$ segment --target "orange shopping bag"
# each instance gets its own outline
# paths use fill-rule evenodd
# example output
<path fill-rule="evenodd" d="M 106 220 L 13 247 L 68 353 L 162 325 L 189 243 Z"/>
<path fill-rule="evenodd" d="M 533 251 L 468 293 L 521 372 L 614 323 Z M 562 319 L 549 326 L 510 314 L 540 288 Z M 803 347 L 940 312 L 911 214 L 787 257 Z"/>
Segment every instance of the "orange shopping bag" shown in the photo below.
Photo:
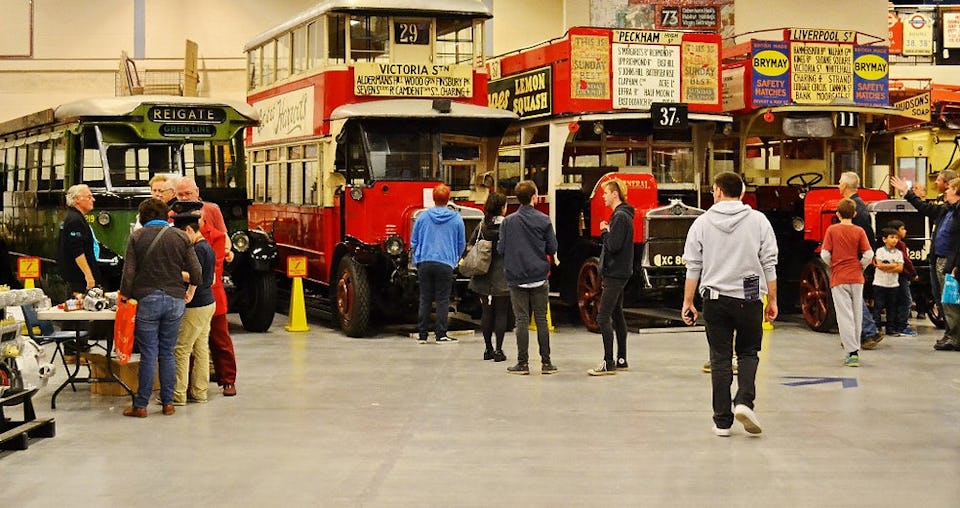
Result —
<path fill-rule="evenodd" d="M 117 307 L 114 329 L 114 346 L 116 357 L 121 364 L 126 364 L 129 360 L 133 350 L 135 325 L 137 309 L 137 301 L 134 299 L 129 299 L 118 294 Z"/>

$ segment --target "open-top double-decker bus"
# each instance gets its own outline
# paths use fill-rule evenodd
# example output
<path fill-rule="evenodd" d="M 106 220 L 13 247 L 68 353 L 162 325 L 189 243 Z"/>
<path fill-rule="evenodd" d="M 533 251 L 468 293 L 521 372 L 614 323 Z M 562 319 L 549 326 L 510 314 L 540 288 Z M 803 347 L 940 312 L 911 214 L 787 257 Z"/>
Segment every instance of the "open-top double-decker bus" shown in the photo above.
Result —
<path fill-rule="evenodd" d="M 724 108 L 735 115 L 731 136 L 717 140 L 718 155 L 723 152 L 746 181 L 750 200 L 772 221 L 781 254 L 778 263 L 778 285 L 781 308 L 786 310 L 798 303 L 808 325 L 815 330 L 830 330 L 836 325 L 829 285 L 829 268 L 820 259 L 818 253 L 825 229 L 835 220 L 836 203 L 842 198 L 836 186 L 843 171 L 858 173 L 861 181 L 860 197 L 869 205 L 875 230 L 894 218 L 904 221 L 911 236 L 905 241 L 919 270 L 924 270 L 929 228 L 926 219 L 903 200 L 887 200 L 894 148 L 888 130 L 894 120 L 909 114 L 890 105 L 887 47 L 858 42 L 880 39 L 851 30 L 791 28 L 770 30 L 771 39 L 754 39 L 724 49 L 723 72 L 725 86 Z"/>
<path fill-rule="evenodd" d="M 494 173 L 501 134 L 517 117 L 511 112 L 487 107 L 487 81 L 483 48 L 483 22 L 492 16 L 482 2 L 473 0 L 433 0 L 424 2 L 328 0 L 257 36 L 246 45 L 248 64 L 248 101 L 261 115 L 261 125 L 252 130 L 248 145 L 249 213 L 250 226 L 268 230 L 276 240 L 281 260 L 293 255 L 307 257 L 306 289 L 330 305 L 328 309 L 348 336 L 368 335 L 377 321 L 409 320 L 417 314 L 416 267 L 410 266 L 409 241 L 416 215 L 429 206 L 429 190 L 443 181 L 452 188 L 452 206 L 464 216 L 468 230 L 480 220 L 482 205 L 489 191 L 483 178 Z M 455 286 L 455 297 L 466 287 L 462 277 Z"/>
<path fill-rule="evenodd" d="M 537 206 L 549 213 L 557 227 L 559 265 L 551 273 L 551 289 L 558 290 L 563 301 L 575 307 L 580 318 L 590 330 L 599 330 L 596 318 L 602 288 L 598 259 L 601 250 L 599 222 L 609 220 L 610 210 L 603 206 L 601 183 L 616 177 L 627 183 L 629 201 L 637 210 L 634 220 L 635 275 L 627 287 L 624 300 L 628 306 L 667 307 L 679 303 L 684 278 L 683 245 L 688 228 L 700 213 L 700 186 L 710 186 L 714 137 L 729 129 L 731 117 L 722 113 L 720 78 L 721 38 L 715 34 L 668 31 L 574 27 L 561 37 L 497 57 L 491 60 L 490 105 L 517 112 L 522 121 L 507 131 L 501 147 L 497 186 L 509 195 L 519 179 L 535 180 L 544 197 Z"/>
<path fill-rule="evenodd" d="M 65 104 L 0 124 L 0 188 L 3 194 L 2 235 L 12 256 L 39 256 L 43 263 L 43 288 L 57 301 L 66 298 L 66 288 L 56 272 L 56 248 L 67 188 L 75 184 L 88 184 L 96 200 L 95 208 L 86 218 L 102 248 L 99 258 L 108 290 L 118 288 L 123 253 L 141 201 L 150 197 L 149 180 L 158 173 L 192 176 L 197 182 L 203 199 L 219 204 L 233 240 L 235 259 L 227 270 L 231 309 L 238 311 L 247 330 L 265 331 L 272 322 L 275 304 L 274 287 L 256 283 L 272 270 L 275 254 L 267 236 L 261 231 L 247 230 L 244 148 L 244 129 L 257 124 L 258 115 L 248 104 L 202 98 L 173 96 L 128 96 L 87 99 Z"/>

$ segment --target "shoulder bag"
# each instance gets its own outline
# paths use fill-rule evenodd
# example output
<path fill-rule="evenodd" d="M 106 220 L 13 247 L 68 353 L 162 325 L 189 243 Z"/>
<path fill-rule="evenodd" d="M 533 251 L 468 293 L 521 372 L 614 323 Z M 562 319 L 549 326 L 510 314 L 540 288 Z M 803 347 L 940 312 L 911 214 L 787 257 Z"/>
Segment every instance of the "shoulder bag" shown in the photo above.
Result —
<path fill-rule="evenodd" d="M 488 272 L 492 257 L 492 252 L 493 242 L 482 238 L 483 222 L 478 228 L 477 239 L 472 247 L 469 247 L 467 252 L 458 264 L 458 270 L 462 275 L 470 277 L 478 275 L 483 275 Z"/>

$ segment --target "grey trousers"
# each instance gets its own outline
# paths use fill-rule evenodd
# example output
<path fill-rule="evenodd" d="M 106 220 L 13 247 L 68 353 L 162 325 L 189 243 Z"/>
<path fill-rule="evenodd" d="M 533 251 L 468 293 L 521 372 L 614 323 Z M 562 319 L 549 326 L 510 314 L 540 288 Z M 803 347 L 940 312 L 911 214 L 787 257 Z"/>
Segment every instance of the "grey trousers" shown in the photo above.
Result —
<path fill-rule="evenodd" d="M 841 284 L 830 288 L 834 304 L 841 343 L 846 353 L 851 353 L 859 350 L 863 310 L 863 284 Z"/>

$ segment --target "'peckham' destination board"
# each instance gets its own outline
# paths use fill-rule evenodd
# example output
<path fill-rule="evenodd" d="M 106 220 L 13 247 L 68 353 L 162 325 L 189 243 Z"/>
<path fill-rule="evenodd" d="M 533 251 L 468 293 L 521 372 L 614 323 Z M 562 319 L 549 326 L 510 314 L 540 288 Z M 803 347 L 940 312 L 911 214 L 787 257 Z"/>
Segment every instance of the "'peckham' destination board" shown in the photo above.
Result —
<path fill-rule="evenodd" d="M 696 104 L 717 104 L 719 100 L 719 43 L 711 41 L 684 40 L 684 34 L 680 32 L 647 31 L 639 30 L 613 30 L 612 35 L 613 107 L 617 109 L 649 109 L 653 102 L 682 102 Z"/>

